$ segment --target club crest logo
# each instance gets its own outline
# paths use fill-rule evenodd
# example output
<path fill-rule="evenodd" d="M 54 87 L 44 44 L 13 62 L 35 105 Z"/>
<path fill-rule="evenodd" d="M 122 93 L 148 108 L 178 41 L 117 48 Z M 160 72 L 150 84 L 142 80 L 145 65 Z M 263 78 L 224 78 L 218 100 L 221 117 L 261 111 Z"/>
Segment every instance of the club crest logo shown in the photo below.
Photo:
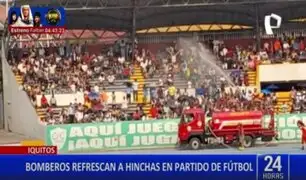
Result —
<path fill-rule="evenodd" d="M 56 128 L 51 130 L 50 133 L 50 137 L 52 145 L 58 146 L 57 147 L 59 150 L 63 148 L 65 144 L 67 137 L 67 130 L 63 128 L 58 127 Z"/>

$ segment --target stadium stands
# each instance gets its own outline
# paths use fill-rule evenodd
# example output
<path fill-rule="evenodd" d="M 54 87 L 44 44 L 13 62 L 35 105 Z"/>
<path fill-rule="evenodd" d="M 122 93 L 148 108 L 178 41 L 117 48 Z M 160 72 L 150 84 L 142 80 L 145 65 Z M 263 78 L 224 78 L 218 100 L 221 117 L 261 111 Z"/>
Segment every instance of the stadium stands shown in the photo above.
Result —
<path fill-rule="evenodd" d="M 41 120 L 47 124 L 52 123 L 103 122 L 134 119 L 149 119 L 178 117 L 182 109 L 194 106 L 201 106 L 209 116 L 214 111 L 262 110 L 266 112 L 273 107 L 279 114 L 294 111 L 304 112 L 304 108 L 302 92 L 285 92 L 264 94 L 259 92 L 257 68 L 259 64 L 276 63 L 287 63 L 302 62 L 305 57 L 305 43 L 302 36 L 288 37 L 284 35 L 279 39 L 264 39 L 261 51 L 256 51 L 255 46 L 249 43 L 240 44 L 240 40 L 222 41 L 216 40 L 205 44 L 215 56 L 215 63 L 224 71 L 234 84 L 231 88 L 224 77 L 218 75 L 213 68 L 201 68 L 198 57 L 186 56 L 182 50 L 177 48 L 174 44 L 139 44 L 132 62 L 130 61 L 127 54 L 116 53 L 109 47 L 105 53 L 89 53 L 84 45 L 60 46 L 51 48 L 24 48 L 11 51 L 10 63 L 15 74 L 17 81 L 28 94 Z"/>

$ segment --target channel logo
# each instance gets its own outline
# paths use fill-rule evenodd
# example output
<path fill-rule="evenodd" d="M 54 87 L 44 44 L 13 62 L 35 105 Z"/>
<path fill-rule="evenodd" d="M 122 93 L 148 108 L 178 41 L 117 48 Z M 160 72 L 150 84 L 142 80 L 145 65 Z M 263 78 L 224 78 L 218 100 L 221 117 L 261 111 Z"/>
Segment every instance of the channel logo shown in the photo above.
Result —
<path fill-rule="evenodd" d="M 273 29 L 277 29 L 280 28 L 282 22 L 282 18 L 278 15 L 273 13 L 270 14 L 272 15 L 269 15 L 265 16 L 265 22 L 264 20 L 265 30 L 267 35 L 273 35 L 274 33 L 273 34 Z M 275 26 L 272 26 L 271 23 L 272 19 L 276 20 L 276 22 L 277 22 Z"/>

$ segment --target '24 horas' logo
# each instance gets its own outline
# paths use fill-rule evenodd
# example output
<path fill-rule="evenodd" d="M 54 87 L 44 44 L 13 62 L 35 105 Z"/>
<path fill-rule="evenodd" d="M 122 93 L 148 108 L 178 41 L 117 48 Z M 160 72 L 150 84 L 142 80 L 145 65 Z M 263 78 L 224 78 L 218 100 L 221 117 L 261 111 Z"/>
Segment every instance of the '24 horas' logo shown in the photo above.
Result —
<path fill-rule="evenodd" d="M 264 20 L 265 30 L 267 35 L 273 35 L 273 30 L 271 29 L 276 29 L 280 28 L 282 22 L 282 18 L 280 16 L 273 13 L 270 15 L 265 16 L 265 22 Z M 276 25 L 272 26 L 272 19 L 276 20 Z"/>

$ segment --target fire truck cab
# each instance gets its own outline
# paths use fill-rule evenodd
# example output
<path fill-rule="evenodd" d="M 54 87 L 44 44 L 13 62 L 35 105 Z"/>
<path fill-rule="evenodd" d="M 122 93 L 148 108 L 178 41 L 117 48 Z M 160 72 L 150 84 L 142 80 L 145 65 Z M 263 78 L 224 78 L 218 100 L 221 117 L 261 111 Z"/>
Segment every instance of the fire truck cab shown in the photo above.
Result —
<path fill-rule="evenodd" d="M 251 147 L 255 144 L 256 140 L 260 138 L 263 142 L 272 141 L 275 136 L 276 138 L 276 133 L 274 125 L 274 116 L 272 112 L 270 120 L 266 128 L 265 126 L 263 118 L 264 117 L 263 113 L 259 111 L 239 112 L 221 112 L 213 114 L 211 120 L 207 121 L 205 119 L 205 115 L 203 110 L 199 108 L 192 108 L 190 109 L 184 110 L 179 124 L 178 131 L 179 144 L 183 146 L 184 145 L 188 145 L 192 149 L 199 149 L 202 145 L 216 143 L 227 144 L 231 144 L 237 141 L 241 136 L 243 134 L 244 147 Z"/>

